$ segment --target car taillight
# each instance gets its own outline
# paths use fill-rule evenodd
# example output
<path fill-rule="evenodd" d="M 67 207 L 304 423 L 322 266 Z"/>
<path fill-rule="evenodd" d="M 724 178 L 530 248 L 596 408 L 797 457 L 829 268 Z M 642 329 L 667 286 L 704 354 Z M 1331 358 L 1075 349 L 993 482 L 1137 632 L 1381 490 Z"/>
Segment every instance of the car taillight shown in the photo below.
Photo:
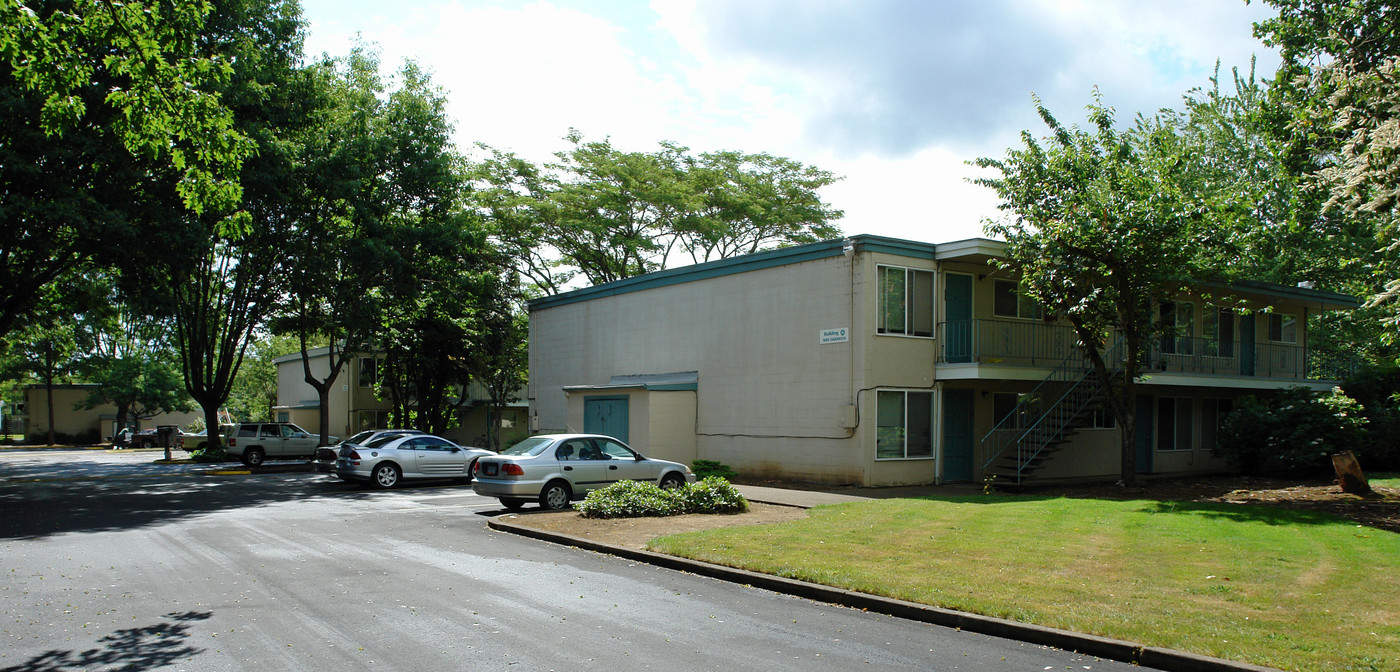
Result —
<path fill-rule="evenodd" d="M 474 474 L 481 474 L 481 465 L 479 460 L 473 463 L 472 470 Z"/>
<path fill-rule="evenodd" d="M 519 465 L 514 463 L 507 463 L 502 466 L 502 473 L 507 475 L 524 476 L 524 469 Z"/>
<path fill-rule="evenodd" d="M 351 450 L 348 456 L 349 459 L 356 460 L 360 460 L 361 458 L 357 451 Z"/>
<path fill-rule="evenodd" d="M 228 446 L 232 447 L 237 445 L 236 444 L 236 438 L 232 437 L 228 437 Z"/>

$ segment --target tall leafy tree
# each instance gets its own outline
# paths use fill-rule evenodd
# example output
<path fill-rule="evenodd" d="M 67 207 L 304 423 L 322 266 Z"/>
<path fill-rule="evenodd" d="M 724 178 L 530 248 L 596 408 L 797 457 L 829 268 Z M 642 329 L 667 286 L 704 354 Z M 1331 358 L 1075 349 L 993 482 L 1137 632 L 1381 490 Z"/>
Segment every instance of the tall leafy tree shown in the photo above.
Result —
<path fill-rule="evenodd" d="M 85 311 L 75 317 L 78 343 L 84 354 L 79 365 L 83 380 L 96 385 L 83 404 L 88 409 L 109 403 L 116 407 L 116 420 L 118 428 L 135 425 L 160 413 L 185 412 L 193 407 L 187 393 L 167 325 L 150 316 L 138 313 L 119 295 L 109 277 L 94 274 L 87 278 L 93 298 Z"/>
<path fill-rule="evenodd" d="M 472 378 L 486 390 L 490 405 L 486 447 L 500 450 L 502 411 L 505 405 L 518 399 L 518 392 L 528 381 L 528 316 L 517 288 L 519 283 L 512 276 L 499 278 L 497 286 L 477 316 L 481 327 L 479 335 L 472 345 Z"/>
<path fill-rule="evenodd" d="M 150 202 L 177 198 L 192 212 L 229 206 L 238 199 L 237 170 L 251 148 L 244 136 L 232 129 L 230 112 L 220 104 L 217 89 L 232 65 L 219 54 L 198 51 L 195 38 L 203 29 L 209 6 L 206 2 L 114 2 L 110 0 L 4 0 L 0 2 L 0 192 L 6 194 L 0 202 L 0 337 L 16 326 L 18 318 L 33 307 L 43 287 L 95 258 L 106 261 L 123 249 L 141 224 L 146 234 L 160 221 L 144 216 Z"/>
<path fill-rule="evenodd" d="M 1180 139 L 1170 128 L 1142 118 L 1129 130 L 1119 132 L 1114 125 L 1113 111 L 1096 97 L 1088 107 L 1089 129 L 1064 126 L 1036 99 L 1037 111 L 1051 133 L 1043 142 L 1023 131 L 1021 147 L 1008 150 L 1005 158 L 979 158 L 974 163 L 999 174 L 975 180 L 997 192 L 1004 218 L 987 226 L 988 232 L 1007 240 L 1006 256 L 1000 264 L 1021 278 L 1022 289 L 1043 306 L 1048 316 L 1068 322 L 1106 393 L 1104 402 L 1121 427 L 1120 475 L 1123 485 L 1135 485 L 1137 384 L 1151 339 L 1161 329 L 1154 306 L 1174 299 L 1199 272 L 1193 252 L 1203 245 L 1198 237 L 1203 209 L 1195 195 L 1183 190 L 1190 161 Z M 1121 361 L 1121 373 L 1114 375 L 1114 360 Z"/>
<path fill-rule="evenodd" d="M 833 174 L 778 156 L 732 152 L 692 154 L 688 148 L 664 141 L 656 152 L 622 152 L 606 141 L 587 141 L 573 130 L 566 138 L 574 148 L 555 154 L 558 161 L 540 166 L 506 152 L 485 148 L 491 155 L 477 167 L 474 203 L 490 217 L 498 239 L 517 262 L 517 270 L 544 294 L 561 292 L 580 275 L 588 284 L 606 283 L 666 268 L 680 255 L 691 263 L 839 236 L 841 231 L 831 223 L 843 214 L 822 201 L 817 190 L 837 181 Z"/>
<path fill-rule="evenodd" d="M 1255 35 L 1279 49 L 1283 62 L 1273 87 L 1291 113 L 1288 126 L 1293 143 L 1309 153 L 1315 163 L 1303 172 L 1315 177 L 1328 191 L 1327 207 L 1347 218 L 1371 224 L 1379 250 L 1370 260 L 1381 282 L 1371 306 L 1389 305 L 1386 336 L 1393 341 L 1400 339 L 1400 311 L 1393 300 L 1400 296 L 1400 180 L 1400 52 L 1400 8 L 1383 0 L 1328 1 L 1324 0 L 1264 0 L 1279 11 L 1277 17 L 1255 24 Z"/>
<path fill-rule="evenodd" d="M 301 215 L 290 186 L 300 138 L 313 120 L 315 97 L 307 94 L 307 77 L 299 67 L 302 25 L 296 0 L 222 0 L 216 4 L 198 38 L 199 51 L 231 62 L 232 76 L 216 92 L 232 112 L 236 131 L 257 143 L 256 155 L 244 163 L 239 178 L 243 193 L 237 209 L 206 210 L 198 217 L 188 219 L 183 235 L 160 241 L 169 246 L 146 280 L 164 291 L 155 305 L 173 316 L 187 390 L 204 412 L 211 444 L 218 442 L 219 410 L 228 398 L 249 343 L 268 318 L 274 305 L 287 289 L 286 269 L 290 255 L 284 243 Z"/>

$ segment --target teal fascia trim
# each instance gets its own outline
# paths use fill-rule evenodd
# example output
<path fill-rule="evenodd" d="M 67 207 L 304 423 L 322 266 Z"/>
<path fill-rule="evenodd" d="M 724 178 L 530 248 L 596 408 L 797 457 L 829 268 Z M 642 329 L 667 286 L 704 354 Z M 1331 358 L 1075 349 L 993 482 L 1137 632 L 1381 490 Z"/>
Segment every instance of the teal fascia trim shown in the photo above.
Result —
<path fill-rule="evenodd" d="M 1361 302 L 1357 297 L 1334 292 L 1281 285 L 1259 281 L 1244 280 L 1231 283 L 1206 282 L 1198 283 L 1203 287 L 1234 291 L 1245 291 L 1283 299 L 1305 302 L 1329 304 L 1338 308 L 1351 309 L 1360 308 Z"/>
<path fill-rule="evenodd" d="M 698 383 L 684 383 L 681 384 L 646 385 L 647 391 L 698 391 Z"/>
<path fill-rule="evenodd" d="M 845 238 L 782 248 L 657 272 L 560 294 L 536 299 L 529 302 L 529 309 L 533 311 L 650 289 L 660 288 L 684 283 L 840 256 L 844 254 Z M 867 235 L 857 235 L 849 239 L 857 252 L 872 251 L 922 259 L 933 259 L 935 248 L 933 244 Z"/>

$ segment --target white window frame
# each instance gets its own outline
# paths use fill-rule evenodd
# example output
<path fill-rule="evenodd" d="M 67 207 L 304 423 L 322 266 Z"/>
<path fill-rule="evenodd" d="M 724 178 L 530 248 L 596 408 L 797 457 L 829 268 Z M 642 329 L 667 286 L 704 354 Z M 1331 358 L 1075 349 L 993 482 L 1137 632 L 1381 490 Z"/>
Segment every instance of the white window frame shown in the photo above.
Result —
<path fill-rule="evenodd" d="M 1238 353 L 1238 339 L 1239 320 L 1241 316 L 1229 308 L 1208 305 L 1203 307 L 1202 316 L 1202 343 L 1204 356 L 1220 359 L 1234 359 Z M 1229 315 L 1229 334 L 1221 333 L 1220 325 L 1224 315 Z M 1228 353 L 1224 352 L 1223 344 L 1228 344 Z"/>
<path fill-rule="evenodd" d="M 897 336 L 916 338 L 934 338 L 936 326 L 936 272 L 930 270 L 890 265 L 877 265 L 877 281 L 876 285 L 877 309 L 876 331 L 878 335 Z M 904 275 L 901 302 L 904 323 L 896 329 L 891 325 L 887 325 L 885 277 L 889 271 L 902 271 Z M 916 329 L 915 300 L 920 299 L 917 295 L 911 297 L 910 287 L 914 286 L 916 278 L 927 276 L 928 290 L 927 303 L 921 307 L 927 311 L 927 333 L 914 333 Z"/>
<path fill-rule="evenodd" d="M 384 358 L 372 356 L 362 356 L 358 358 L 358 387 L 364 389 L 370 389 L 375 387 L 379 381 Z M 365 372 L 366 368 L 364 363 L 367 361 L 373 362 L 373 374 L 366 376 Z M 367 376 L 370 379 L 366 385 Z"/>
<path fill-rule="evenodd" d="M 937 409 L 936 396 L 932 390 L 920 389 L 876 389 L 876 424 L 875 460 L 880 461 L 917 460 L 930 460 L 937 458 Z M 882 427 L 880 423 L 880 401 L 883 395 L 893 394 L 901 394 L 901 422 L 901 455 L 882 457 L 880 453 L 880 434 Z M 911 395 L 926 396 L 928 400 L 927 423 L 929 433 L 928 444 L 928 453 L 911 455 L 909 451 L 910 401 Z"/>
<path fill-rule="evenodd" d="M 1164 314 L 1170 305 L 1171 324 L 1165 324 L 1165 315 L 1163 315 L 1164 329 L 1160 343 L 1160 351 L 1164 354 L 1171 355 L 1190 356 L 1194 355 L 1194 339 L 1195 303 L 1191 301 L 1174 301 L 1161 304 L 1159 310 Z"/>

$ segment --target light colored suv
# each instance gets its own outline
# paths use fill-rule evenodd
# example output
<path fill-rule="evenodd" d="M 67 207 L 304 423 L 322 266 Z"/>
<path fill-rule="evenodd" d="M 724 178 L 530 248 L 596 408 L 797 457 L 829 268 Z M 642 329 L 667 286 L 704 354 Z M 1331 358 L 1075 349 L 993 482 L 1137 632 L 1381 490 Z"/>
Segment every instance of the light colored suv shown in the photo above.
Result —
<path fill-rule="evenodd" d="M 239 458 L 245 465 L 254 466 L 261 464 L 267 459 L 313 458 L 319 442 L 319 435 L 312 434 L 292 423 L 240 423 L 232 428 L 224 442 L 227 455 Z M 336 442 L 338 437 L 329 437 L 330 442 Z"/>

